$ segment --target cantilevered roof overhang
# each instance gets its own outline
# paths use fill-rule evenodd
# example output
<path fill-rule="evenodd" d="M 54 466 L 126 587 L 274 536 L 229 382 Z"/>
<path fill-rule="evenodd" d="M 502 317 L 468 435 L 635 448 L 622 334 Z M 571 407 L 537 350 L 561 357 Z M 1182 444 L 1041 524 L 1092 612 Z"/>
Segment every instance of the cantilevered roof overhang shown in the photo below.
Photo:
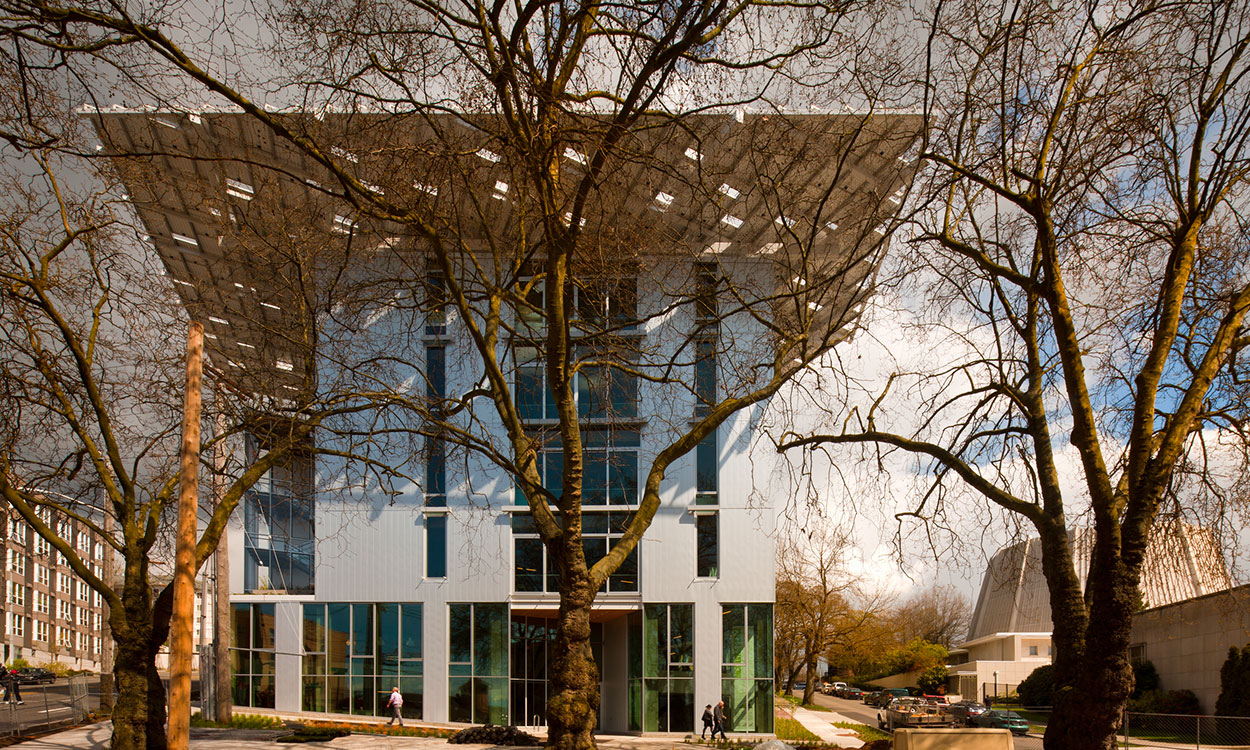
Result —
<path fill-rule="evenodd" d="M 780 316 L 818 317 L 838 335 L 825 337 L 826 345 L 850 329 L 897 211 L 917 165 L 911 151 L 923 125 L 921 116 L 901 114 L 786 115 L 738 113 L 655 120 L 623 142 L 575 217 L 575 195 L 595 153 L 591 145 L 570 141 L 559 155 L 566 224 L 576 219 L 588 242 L 609 232 L 645 244 L 642 255 L 760 260 L 775 265 Z M 250 116 L 240 114 L 113 110 L 90 113 L 106 154 L 117 156 L 132 201 L 189 312 L 205 325 L 210 353 L 219 366 L 266 372 L 289 389 L 299 387 L 305 367 L 295 319 L 307 313 L 301 291 L 316 272 L 283 256 L 282 243 L 374 242 L 374 247 L 404 240 L 406 227 L 358 212 L 344 196 L 343 183 L 303 151 Z M 428 220 L 459 249 L 487 248 L 502 238 L 519 237 L 534 197 L 522 194 L 525 164 L 512 164 L 492 133 L 501 126 L 495 118 L 426 114 L 406 117 L 374 115 L 284 116 L 288 126 L 327 146 L 327 153 L 360 183 Z M 259 216 L 268 222 L 269 247 L 248 246 L 239 227 Z"/>

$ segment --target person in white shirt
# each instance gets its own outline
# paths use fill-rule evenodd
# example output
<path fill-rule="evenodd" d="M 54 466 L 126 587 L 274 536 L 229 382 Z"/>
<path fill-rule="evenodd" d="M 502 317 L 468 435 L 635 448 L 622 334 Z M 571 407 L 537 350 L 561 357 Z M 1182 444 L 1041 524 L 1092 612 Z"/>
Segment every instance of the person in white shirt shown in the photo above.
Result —
<path fill-rule="evenodd" d="M 390 708 L 392 713 L 392 717 L 387 726 L 393 725 L 397 719 L 399 726 L 403 726 L 401 711 L 403 703 L 403 698 L 397 686 L 393 687 L 387 704 Z"/>

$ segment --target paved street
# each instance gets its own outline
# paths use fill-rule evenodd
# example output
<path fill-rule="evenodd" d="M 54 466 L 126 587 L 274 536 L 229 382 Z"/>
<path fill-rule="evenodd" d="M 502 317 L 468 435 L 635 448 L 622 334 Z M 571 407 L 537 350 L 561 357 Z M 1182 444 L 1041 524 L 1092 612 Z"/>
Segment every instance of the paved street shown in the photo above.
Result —
<path fill-rule="evenodd" d="M 20 690 L 23 703 L 0 703 L 0 735 L 6 735 L 12 732 L 15 726 L 26 729 L 70 720 L 73 714 L 70 687 L 67 679 L 59 679 L 53 683 L 45 685 L 23 685 Z M 99 681 L 88 682 L 88 710 L 94 710 L 99 704 Z"/>

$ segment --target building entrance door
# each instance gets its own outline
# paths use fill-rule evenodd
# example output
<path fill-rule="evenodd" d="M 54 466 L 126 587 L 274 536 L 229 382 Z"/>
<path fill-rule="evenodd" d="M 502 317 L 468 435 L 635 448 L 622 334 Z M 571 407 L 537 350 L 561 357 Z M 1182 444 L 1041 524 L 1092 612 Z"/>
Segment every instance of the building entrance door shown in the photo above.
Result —
<path fill-rule="evenodd" d="M 511 714 L 513 723 L 519 726 L 546 727 L 546 705 L 548 700 L 550 667 L 555 645 L 556 619 L 536 616 L 514 615 L 511 619 L 511 657 L 510 662 Z M 596 664 L 602 664 L 602 627 L 600 623 L 591 623 L 591 645 Z M 600 693 L 602 697 L 603 686 L 601 669 Z M 598 722 L 602 727 L 602 710 Z"/>
<path fill-rule="evenodd" d="M 511 622 L 511 718 L 517 726 L 546 726 L 546 714 L 547 682 L 556 631 L 554 619 L 513 615 Z"/>

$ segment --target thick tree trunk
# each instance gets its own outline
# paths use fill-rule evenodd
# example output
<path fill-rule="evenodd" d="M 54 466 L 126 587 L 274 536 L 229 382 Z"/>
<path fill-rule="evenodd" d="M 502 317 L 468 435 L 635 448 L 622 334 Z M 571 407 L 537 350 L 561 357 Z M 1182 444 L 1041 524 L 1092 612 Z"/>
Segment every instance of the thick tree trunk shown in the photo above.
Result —
<path fill-rule="evenodd" d="M 148 683 L 147 694 L 148 709 L 147 714 L 147 750 L 166 750 L 168 743 L 166 724 L 167 715 L 166 692 L 161 676 L 156 667 L 155 660 L 156 650 L 148 650 L 146 662 Z"/>
<path fill-rule="evenodd" d="M 1132 693 L 1134 680 L 1128 655 L 1132 628 L 1132 616 L 1138 596 L 1138 581 L 1135 573 L 1127 569 L 1114 550 L 1095 551 L 1086 586 L 1087 616 L 1083 617 L 1084 631 L 1076 634 L 1071 626 L 1061 627 L 1062 616 L 1054 616 L 1056 661 L 1054 710 L 1044 738 L 1045 750 L 1113 750 L 1127 700 Z M 1101 545 L 1117 543 L 1100 540 Z"/>
<path fill-rule="evenodd" d="M 117 651 L 114 672 L 119 691 L 112 713 L 113 731 L 110 744 L 111 750 L 145 750 L 148 746 L 148 651 L 145 639 L 128 630 L 114 633 Z"/>
<path fill-rule="evenodd" d="M 805 678 L 806 682 L 803 695 L 802 703 L 806 705 L 812 703 L 812 698 L 814 694 L 817 670 L 816 665 L 816 660 L 814 656 L 807 659 L 806 663 Z"/>
<path fill-rule="evenodd" d="M 556 750 L 586 750 L 596 747 L 593 732 L 596 726 L 600 702 L 598 689 L 599 675 L 590 644 L 590 614 L 595 592 L 588 577 L 583 575 L 564 588 L 561 598 L 550 687 L 552 695 L 547 704 L 548 734 L 547 747 Z"/>

